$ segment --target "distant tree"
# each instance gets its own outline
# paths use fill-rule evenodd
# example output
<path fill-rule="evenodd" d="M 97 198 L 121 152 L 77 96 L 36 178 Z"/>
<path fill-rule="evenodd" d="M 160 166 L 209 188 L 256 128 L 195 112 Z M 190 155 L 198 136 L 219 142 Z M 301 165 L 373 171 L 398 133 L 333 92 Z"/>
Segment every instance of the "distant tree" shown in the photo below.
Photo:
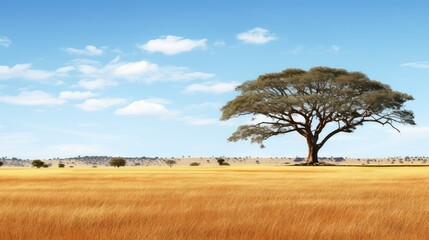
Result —
<path fill-rule="evenodd" d="M 217 161 L 220 166 L 229 166 L 230 164 L 226 162 L 227 161 L 223 158 L 216 158 Z"/>
<path fill-rule="evenodd" d="M 32 166 L 39 168 L 43 167 L 45 163 L 43 161 L 39 160 L 33 160 L 32 162 Z"/>
<path fill-rule="evenodd" d="M 217 161 L 219 165 L 223 165 L 225 163 L 225 159 L 221 158 L 216 158 Z"/>
<path fill-rule="evenodd" d="M 4 163 L 0 161 L 0 168 Z"/>
<path fill-rule="evenodd" d="M 308 148 L 307 165 L 318 165 L 318 152 L 330 138 L 339 133 L 353 133 L 357 127 L 367 123 L 375 123 L 389 126 L 398 131 L 395 124 L 404 124 L 415 125 L 413 112 L 408 110 L 404 109 L 404 103 L 414 98 L 410 95 L 392 90 L 388 85 L 370 79 L 364 74 L 360 72 L 349 72 L 345 70 L 325 67 L 316 67 L 307 71 L 299 69 L 287 69 L 281 72 L 261 75 L 255 80 L 247 81 L 236 88 L 241 93 L 222 107 L 221 121 L 245 115 L 253 115 L 259 120 L 239 127 L 228 140 L 233 141 L 250 139 L 252 143 L 258 143 L 262 147 L 264 141 L 273 136 L 296 132 L 305 138 Z"/>
<path fill-rule="evenodd" d="M 65 164 L 63 163 L 59 163 L 58 166 L 60 168 L 64 168 L 65 166 Z"/>
<path fill-rule="evenodd" d="M 125 166 L 126 164 L 126 160 L 124 158 L 116 157 L 117 158 L 112 158 L 109 162 L 110 165 L 116 167 Z"/>
<path fill-rule="evenodd" d="M 174 160 L 167 160 L 164 162 L 168 165 L 169 165 L 170 168 L 174 165 L 178 163 Z"/>

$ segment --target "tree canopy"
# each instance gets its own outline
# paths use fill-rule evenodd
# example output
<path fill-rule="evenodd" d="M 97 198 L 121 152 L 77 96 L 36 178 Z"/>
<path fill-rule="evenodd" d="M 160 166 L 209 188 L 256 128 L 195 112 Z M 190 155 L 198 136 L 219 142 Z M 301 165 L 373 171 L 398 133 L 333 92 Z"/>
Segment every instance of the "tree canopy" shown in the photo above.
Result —
<path fill-rule="evenodd" d="M 109 162 L 110 165 L 116 167 L 124 166 L 126 165 L 126 161 L 125 159 L 120 157 L 115 157 L 117 158 L 112 158 Z"/>
<path fill-rule="evenodd" d="M 174 165 L 178 163 L 174 160 L 165 160 L 165 162 L 170 168 Z"/>
<path fill-rule="evenodd" d="M 307 71 L 299 69 L 287 69 L 280 72 L 261 75 L 255 80 L 244 82 L 235 89 L 240 92 L 237 97 L 230 101 L 221 109 L 222 113 L 221 120 L 226 120 L 244 115 L 263 116 L 265 120 L 240 126 L 228 140 L 233 141 L 250 139 L 254 143 L 259 143 L 263 148 L 263 141 L 273 136 L 292 132 L 296 132 L 305 138 L 308 146 L 307 164 L 318 164 L 318 152 L 330 138 L 341 132 L 350 133 L 354 131 L 356 127 L 370 122 L 389 126 L 399 131 L 395 124 L 404 124 L 415 125 L 413 112 L 404 108 L 404 103 L 414 98 L 410 95 L 392 90 L 390 86 L 374 80 L 369 79 L 366 75 L 360 72 L 350 72 L 343 69 L 324 67 L 316 67 Z"/>
<path fill-rule="evenodd" d="M 45 164 L 43 161 L 39 160 L 33 160 L 32 162 L 32 166 L 39 168 L 43 167 Z"/>

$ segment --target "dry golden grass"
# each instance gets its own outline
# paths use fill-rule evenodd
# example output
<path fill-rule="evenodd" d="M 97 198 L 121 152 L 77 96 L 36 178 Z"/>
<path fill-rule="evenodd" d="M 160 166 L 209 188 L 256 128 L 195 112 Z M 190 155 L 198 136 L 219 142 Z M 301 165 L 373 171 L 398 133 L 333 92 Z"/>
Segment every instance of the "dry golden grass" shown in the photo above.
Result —
<path fill-rule="evenodd" d="M 397 167 L 393 168 L 331 167 L 273 167 L 256 166 L 248 167 L 151 167 L 80 169 L 32 169 L 0 168 L 0 239 L 205 239 L 376 239 L 429 239 L 429 168 L 424 167 L 416 168 Z"/>

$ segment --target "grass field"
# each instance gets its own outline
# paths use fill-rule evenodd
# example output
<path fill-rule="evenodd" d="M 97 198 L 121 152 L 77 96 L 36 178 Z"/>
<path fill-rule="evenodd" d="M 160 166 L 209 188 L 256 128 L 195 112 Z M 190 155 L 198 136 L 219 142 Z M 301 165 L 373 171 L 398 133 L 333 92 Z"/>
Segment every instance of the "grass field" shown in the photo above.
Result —
<path fill-rule="evenodd" d="M 401 239 L 429 239 L 429 167 L 366 168 L 358 167 L 275 167 L 253 166 L 247 167 L 134 167 L 116 169 L 110 168 L 41 169 L 19 168 L 0 168 L 0 239 L 205 239 Z"/>

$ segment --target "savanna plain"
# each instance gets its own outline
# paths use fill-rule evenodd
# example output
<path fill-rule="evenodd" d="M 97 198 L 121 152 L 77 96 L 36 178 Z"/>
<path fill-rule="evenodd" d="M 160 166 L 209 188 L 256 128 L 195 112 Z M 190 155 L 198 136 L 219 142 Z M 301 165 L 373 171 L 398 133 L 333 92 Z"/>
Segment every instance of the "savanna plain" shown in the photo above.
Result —
<path fill-rule="evenodd" d="M 235 239 L 429 239 L 429 167 L 352 167 L 326 166 L 322 167 L 290 166 L 185 167 L 177 166 L 170 168 L 166 167 L 84 168 L 64 169 L 0 168 L 0 239 Z"/>

